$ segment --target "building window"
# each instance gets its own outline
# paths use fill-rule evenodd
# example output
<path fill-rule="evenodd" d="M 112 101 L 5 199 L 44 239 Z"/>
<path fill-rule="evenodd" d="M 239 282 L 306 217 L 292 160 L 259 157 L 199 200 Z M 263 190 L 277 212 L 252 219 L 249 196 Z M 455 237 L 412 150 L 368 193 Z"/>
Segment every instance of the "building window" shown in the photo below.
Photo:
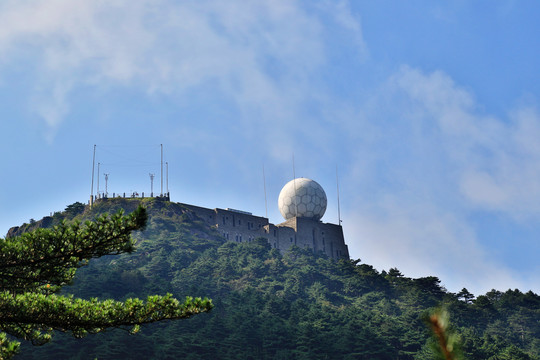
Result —
<path fill-rule="evenodd" d="M 291 244 L 293 242 L 293 238 L 291 236 L 290 240 Z"/>
<path fill-rule="evenodd" d="M 223 215 L 222 220 L 224 226 L 226 223 L 225 217 Z"/>

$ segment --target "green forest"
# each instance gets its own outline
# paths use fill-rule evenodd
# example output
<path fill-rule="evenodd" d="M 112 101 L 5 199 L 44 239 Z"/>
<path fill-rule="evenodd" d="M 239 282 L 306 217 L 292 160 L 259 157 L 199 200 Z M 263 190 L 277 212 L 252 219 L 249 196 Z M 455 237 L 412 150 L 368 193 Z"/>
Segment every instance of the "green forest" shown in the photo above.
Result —
<path fill-rule="evenodd" d="M 117 329 L 79 339 L 57 332 L 51 342 L 39 347 L 24 342 L 18 359 L 320 359 L 434 359 L 435 340 L 425 320 L 435 309 L 444 309 L 451 319 L 448 331 L 452 333 L 463 359 L 540 359 L 540 296 L 534 293 L 500 289 L 476 296 L 464 289 L 457 294 L 447 291 L 437 277 L 409 278 L 395 268 L 381 272 L 359 260 L 335 261 L 306 249 L 294 248 L 285 255 L 271 248 L 264 239 L 241 243 L 227 242 L 216 231 L 180 204 L 154 199 L 108 199 L 96 203 L 92 208 L 76 203 L 53 215 L 10 230 L 11 237 L 38 227 L 52 227 L 64 221 L 90 220 L 103 213 L 113 213 L 123 208 L 128 214 L 141 204 L 148 210 L 148 221 L 145 231 L 132 233 L 137 242 L 135 253 L 93 259 L 78 271 L 73 284 L 64 288 L 61 293 L 88 299 L 92 298 L 120 300 L 170 292 L 179 299 L 191 296 L 212 298 L 214 309 L 189 319 L 144 325 L 138 334 L 132 336 L 128 331 Z"/>

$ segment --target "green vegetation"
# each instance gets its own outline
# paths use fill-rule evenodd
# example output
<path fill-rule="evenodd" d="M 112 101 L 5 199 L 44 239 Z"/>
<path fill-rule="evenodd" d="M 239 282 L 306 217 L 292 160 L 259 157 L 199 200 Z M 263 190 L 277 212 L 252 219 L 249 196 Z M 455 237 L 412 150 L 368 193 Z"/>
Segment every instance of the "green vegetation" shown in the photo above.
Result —
<path fill-rule="evenodd" d="M 50 341 L 54 330 L 71 333 L 76 337 L 82 337 L 89 333 L 97 333 L 112 327 L 130 328 L 132 333 L 138 331 L 139 325 L 169 319 L 186 318 L 198 313 L 210 310 L 212 303 L 207 300 L 189 298 L 182 304 L 169 294 L 162 296 L 149 296 L 146 302 L 136 299 L 128 299 L 123 302 L 108 300 L 100 301 L 94 297 L 88 300 L 78 299 L 71 295 L 64 296 L 55 294 L 64 286 L 70 283 L 79 267 L 87 264 L 89 259 L 96 258 L 106 255 L 128 253 L 134 249 L 134 241 L 130 235 L 132 231 L 144 228 L 147 220 L 145 208 L 139 207 L 129 216 L 124 217 L 121 212 L 110 217 L 106 215 L 101 216 L 94 222 L 86 222 L 83 227 L 78 221 L 68 225 L 64 223 L 51 229 L 38 229 L 21 235 L 0 240 L 0 359 L 11 358 L 18 351 L 20 343 L 7 335 L 31 341 L 33 344 L 40 345 Z M 77 211 L 75 207 L 68 207 L 67 211 Z"/>
<path fill-rule="evenodd" d="M 531 292 L 523 293 L 517 290 L 502 292 L 493 290 L 476 298 L 465 289 L 456 294 L 447 291 L 436 277 L 408 278 L 396 269 L 381 272 L 357 260 L 335 262 L 318 253 L 296 247 L 284 256 L 260 239 L 247 243 L 225 242 L 217 232 L 180 205 L 164 201 L 144 200 L 143 204 L 148 210 L 149 218 L 146 231 L 135 233 L 137 252 L 117 256 L 106 256 L 93 260 L 78 272 L 73 285 L 62 290 L 83 298 L 114 299 L 120 301 L 132 296 L 168 292 L 178 297 L 186 294 L 212 297 L 215 306 L 212 311 L 180 322 L 170 322 L 145 325 L 135 337 L 119 329 L 78 340 L 60 333 L 49 344 L 39 347 L 23 346 L 20 359 L 68 358 L 73 359 L 150 359 L 404 359 L 433 360 L 446 354 L 440 352 L 440 338 L 434 336 L 425 322 L 434 314 L 452 356 L 456 359 L 540 359 L 540 296 Z M 74 219 L 92 218 L 102 212 L 113 212 L 120 208 L 133 212 L 140 200 L 115 199 L 97 203 L 92 210 L 86 209 Z M 437 314 L 435 309 L 445 309 Z"/>

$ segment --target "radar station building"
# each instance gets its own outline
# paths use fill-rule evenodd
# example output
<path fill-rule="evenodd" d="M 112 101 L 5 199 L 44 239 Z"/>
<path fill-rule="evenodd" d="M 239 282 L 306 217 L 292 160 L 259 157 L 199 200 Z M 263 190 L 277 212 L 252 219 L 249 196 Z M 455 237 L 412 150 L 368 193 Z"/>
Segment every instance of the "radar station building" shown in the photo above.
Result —
<path fill-rule="evenodd" d="M 349 259 L 348 247 L 345 243 L 341 225 L 324 223 L 320 220 L 326 211 L 327 203 L 327 197 L 322 187 L 315 181 L 305 178 L 298 178 L 290 181 L 281 190 L 278 201 L 279 210 L 286 221 L 276 225 L 269 223 L 267 218 L 253 215 L 248 212 L 232 209 L 209 209 L 187 204 L 182 204 L 219 231 L 226 240 L 237 242 L 249 242 L 257 238 L 265 238 L 273 248 L 277 249 L 284 253 L 293 245 L 303 248 L 309 248 L 316 252 L 322 252 L 334 259 Z"/>

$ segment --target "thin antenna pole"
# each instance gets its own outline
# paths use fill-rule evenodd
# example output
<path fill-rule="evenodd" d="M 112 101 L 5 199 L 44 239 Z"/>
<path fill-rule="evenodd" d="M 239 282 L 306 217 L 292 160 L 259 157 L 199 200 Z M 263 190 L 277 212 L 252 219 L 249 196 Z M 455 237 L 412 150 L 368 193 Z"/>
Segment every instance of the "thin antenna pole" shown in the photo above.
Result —
<path fill-rule="evenodd" d="M 161 196 L 163 196 L 163 144 L 159 144 L 161 145 L 161 173 L 160 177 L 161 183 Z"/>
<path fill-rule="evenodd" d="M 265 179 L 265 173 L 264 162 L 263 164 L 263 184 L 264 188 L 265 202 L 265 215 L 268 220 L 267 200 L 266 186 Z"/>
<path fill-rule="evenodd" d="M 337 196 L 338 214 L 338 225 L 342 226 L 341 225 L 340 209 L 340 199 L 339 182 L 338 172 L 338 168 L 336 165 L 336 178 L 337 192 Z"/>
<path fill-rule="evenodd" d="M 97 176 L 98 174 L 97 179 L 97 195 L 99 199 L 100 190 L 99 186 L 100 174 L 100 164 L 98 161 L 98 171 Z"/>
<path fill-rule="evenodd" d="M 166 164 L 166 191 L 167 195 L 169 194 L 168 179 L 168 162 L 164 163 Z"/>
<path fill-rule="evenodd" d="M 298 216 L 298 206 L 297 206 L 296 183 L 295 169 L 294 152 L 292 156 L 293 168 L 293 180 L 295 196 L 294 195 L 295 210 L 295 214 L 297 218 Z"/>
<path fill-rule="evenodd" d="M 153 182 L 155 174 L 150 173 L 149 176 L 150 176 L 151 184 L 151 197 L 153 197 Z"/>
<path fill-rule="evenodd" d="M 105 197 L 108 197 L 108 181 L 109 173 L 105 173 L 104 175 L 105 179 L 105 183 L 106 187 L 105 192 Z"/>
<path fill-rule="evenodd" d="M 93 199 L 94 179 L 94 174 L 95 160 L 96 146 L 94 143 L 93 156 L 92 174 L 91 189 L 91 194 L 90 205 L 94 204 L 93 203 Z"/>

